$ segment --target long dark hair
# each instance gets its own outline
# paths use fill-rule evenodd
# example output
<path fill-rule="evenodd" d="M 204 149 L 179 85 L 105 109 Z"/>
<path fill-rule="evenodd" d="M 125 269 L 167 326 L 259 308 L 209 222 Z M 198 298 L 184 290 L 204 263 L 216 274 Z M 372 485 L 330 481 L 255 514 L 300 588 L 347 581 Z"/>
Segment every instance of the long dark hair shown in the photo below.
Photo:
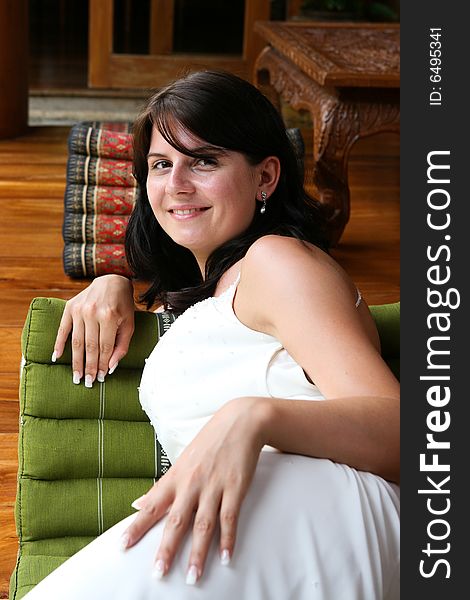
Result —
<path fill-rule="evenodd" d="M 139 298 L 149 308 L 158 302 L 179 312 L 212 295 L 222 274 L 244 256 L 251 244 L 263 235 L 278 234 L 309 241 L 327 250 L 326 220 L 321 205 L 305 192 L 295 153 L 281 116 L 265 96 L 248 82 L 232 74 L 212 71 L 203 71 L 190 74 L 174 82 L 153 95 L 134 125 L 134 172 L 140 191 L 126 231 L 126 257 L 135 278 L 151 283 L 149 288 Z M 214 251 L 207 260 L 203 279 L 194 255 L 187 249 L 175 243 L 164 231 L 156 220 L 147 196 L 146 185 L 148 170 L 147 156 L 153 127 L 157 128 L 165 140 L 181 153 L 197 158 L 201 157 L 182 145 L 177 136 L 181 128 L 212 145 L 243 154 L 251 165 L 256 165 L 269 156 L 279 157 L 281 168 L 280 181 L 269 199 L 266 212 L 262 214 L 257 211 L 248 229 L 235 238 L 228 241 Z"/>

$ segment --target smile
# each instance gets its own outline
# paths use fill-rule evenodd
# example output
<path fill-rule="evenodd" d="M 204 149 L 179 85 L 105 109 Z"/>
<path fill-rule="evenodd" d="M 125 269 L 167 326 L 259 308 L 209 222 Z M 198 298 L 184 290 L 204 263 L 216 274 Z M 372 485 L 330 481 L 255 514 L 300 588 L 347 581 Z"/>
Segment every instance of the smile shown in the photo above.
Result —
<path fill-rule="evenodd" d="M 190 207 L 192 208 L 170 209 L 169 212 L 170 214 L 177 219 L 189 219 L 197 217 L 201 215 L 211 207 Z"/>
<path fill-rule="evenodd" d="M 179 215 L 188 215 L 198 213 L 207 210 L 207 208 L 194 208 L 192 209 L 176 209 L 169 211 L 174 214 Z"/>

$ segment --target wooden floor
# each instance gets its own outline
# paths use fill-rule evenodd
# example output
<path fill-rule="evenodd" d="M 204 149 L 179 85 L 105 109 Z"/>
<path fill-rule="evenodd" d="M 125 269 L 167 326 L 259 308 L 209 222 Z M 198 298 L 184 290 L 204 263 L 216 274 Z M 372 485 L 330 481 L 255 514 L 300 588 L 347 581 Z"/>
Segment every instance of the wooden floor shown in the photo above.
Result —
<path fill-rule="evenodd" d="M 18 412 L 17 396 L 21 329 L 31 299 L 37 296 L 71 297 L 85 286 L 86 282 L 72 280 L 64 275 L 62 267 L 62 242 L 61 231 L 68 128 L 38 127 L 22 138 L 0 141 L 0 444 L 0 598 L 8 598 L 8 578 L 14 566 L 17 548 L 13 516 L 13 510 L 16 488 Z M 399 136 L 382 135 L 356 143 L 350 161 L 350 173 L 352 218 L 339 245 L 332 253 L 351 275 L 369 303 L 381 303 L 399 300 Z"/>

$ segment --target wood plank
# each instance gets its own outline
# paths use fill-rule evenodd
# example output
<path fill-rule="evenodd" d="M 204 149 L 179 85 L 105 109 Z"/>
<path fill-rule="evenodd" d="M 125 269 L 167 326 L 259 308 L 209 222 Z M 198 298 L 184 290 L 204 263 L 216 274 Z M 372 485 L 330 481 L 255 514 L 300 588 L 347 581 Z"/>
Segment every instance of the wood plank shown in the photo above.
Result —
<path fill-rule="evenodd" d="M 0 199 L 11 201 L 12 198 L 44 198 L 44 196 L 59 198 L 63 197 L 65 190 L 65 181 L 61 177 L 57 177 L 55 182 L 52 177 L 49 179 L 45 177 L 43 181 L 39 180 L 35 182 L 34 189 L 31 182 L 26 180 L 22 181 L 16 181 L 3 178 L 0 181 Z"/>
<path fill-rule="evenodd" d="M 60 164 L 50 163 L 46 165 L 39 163 L 25 166 L 22 155 L 19 155 L 18 161 L 7 164 L 4 163 L 0 164 L 0 179 L 8 181 L 22 181 L 31 183 L 38 181 L 46 181 L 52 178 L 55 180 L 62 180 L 65 184 L 65 163 L 61 162 Z"/>
<path fill-rule="evenodd" d="M 20 197 L 15 198 L 15 202 L 7 202 L 0 198 L 0 206 L 5 206 L 0 224 L 0 233 L 3 243 L 0 247 L 0 257 L 18 257 L 23 256 L 30 257 L 32 253 L 37 257 L 51 257 L 62 251 L 63 243 L 61 230 L 63 217 L 63 198 L 51 199 L 43 199 L 39 202 L 30 198 Z M 14 191 L 10 187 L 10 194 Z M 26 240 L 33 240 L 27 244 Z"/>
<path fill-rule="evenodd" d="M 42 197 L 38 202 L 38 199 L 26 197 L 16 198 L 14 202 L 8 203 L 0 200 L 0 206 L 4 208 L 0 222 L 0 231 L 7 228 L 12 224 L 6 222 L 5 219 L 19 223 L 26 221 L 31 221 L 35 223 L 39 220 L 45 223 L 53 221 L 55 226 L 56 222 L 61 223 L 63 218 L 63 205 L 62 198 L 58 198 Z"/>
<path fill-rule="evenodd" d="M 20 144 L 17 149 L 13 147 L 7 152 L 0 152 L 0 165 L 17 165 L 20 160 L 23 164 L 23 170 L 27 171 L 30 165 L 37 165 L 39 164 L 45 166 L 49 165 L 54 166 L 59 165 L 63 168 L 65 167 L 67 162 L 64 156 L 64 151 L 66 151 L 66 147 L 60 146 L 55 154 L 49 151 L 41 153 L 41 149 L 35 148 L 34 150 L 26 151 Z M 48 147 L 45 144 L 43 150 Z"/>
<path fill-rule="evenodd" d="M 59 289 L 55 290 L 50 288 L 45 287 L 42 289 L 31 290 L 31 289 L 24 290 L 12 289 L 7 285 L 3 290 L 0 284 L 0 292 L 2 296 L 2 307 L 4 307 L 3 313 L 0 317 L 0 327 L 22 327 L 30 304 L 33 299 L 37 297 L 53 297 L 68 300 L 79 292 L 81 288 L 86 286 L 89 282 L 83 282 L 75 289 Z"/>
<path fill-rule="evenodd" d="M 89 280 L 83 279 L 73 279 L 64 274 L 62 259 L 62 244 L 54 250 L 53 256 L 46 257 L 47 261 L 35 255 L 31 257 L 25 256 L 11 256 L 2 258 L 0 262 L 0 289 L 3 299 L 3 292 L 8 289 L 28 291 L 32 292 L 31 298 L 37 295 L 51 296 L 51 292 L 63 290 L 70 291 L 72 296 L 88 285 Z M 49 294 L 38 294 L 40 290 L 49 290 Z M 24 240 L 27 246 L 28 241 Z"/>
<path fill-rule="evenodd" d="M 18 547 L 14 517 L 14 501 L 16 494 L 17 448 L 17 433 L 0 433 L 0 487 L 1 491 L 0 506 L 0 598 L 8 598 L 9 578 L 15 566 Z"/>
<path fill-rule="evenodd" d="M 22 328 L 18 327 L 0 327 L 0 377 L 3 379 L 4 374 L 12 375 L 10 374 L 19 371 L 21 360 L 21 334 Z"/>
<path fill-rule="evenodd" d="M 19 368 L 18 367 L 14 372 L 1 374 L 0 401 L 6 403 L 6 402 L 17 403 L 18 401 L 19 372 Z M 0 415 L 2 415 L 2 419 L 0 421 L 3 419 L 3 414 L 0 409 Z"/>
<path fill-rule="evenodd" d="M 151 89 L 168 84 L 172 80 L 190 71 L 205 69 L 217 69 L 231 72 L 250 80 L 252 75 L 248 73 L 246 62 L 240 57 L 228 55 L 195 54 L 149 55 L 139 55 L 111 54 L 109 61 L 110 87 L 146 88 Z"/>
<path fill-rule="evenodd" d="M 174 18 L 174 0 L 151 0 L 150 7 L 149 40 L 149 51 L 151 55 L 168 54 L 172 52 L 173 48 Z"/>
<path fill-rule="evenodd" d="M 89 47 L 88 70 L 88 86 L 91 87 L 103 88 L 110 87 L 109 74 L 109 66 L 108 62 L 113 48 L 113 0 L 89 0 Z"/>
<path fill-rule="evenodd" d="M 18 398 L 14 398 L 16 399 L 13 401 L 0 400 L 0 413 L 2 416 L 0 423 L 0 433 L 14 433 L 18 432 L 19 414 L 19 407 Z M 18 391 L 17 394 L 18 397 Z"/>
<path fill-rule="evenodd" d="M 243 37 L 243 56 L 247 65 L 247 77 L 251 82 L 252 78 L 252 72 L 255 60 L 265 44 L 263 38 L 256 33 L 254 25 L 257 20 L 270 20 L 270 2 L 267 0 L 245 0 L 244 34 Z"/>

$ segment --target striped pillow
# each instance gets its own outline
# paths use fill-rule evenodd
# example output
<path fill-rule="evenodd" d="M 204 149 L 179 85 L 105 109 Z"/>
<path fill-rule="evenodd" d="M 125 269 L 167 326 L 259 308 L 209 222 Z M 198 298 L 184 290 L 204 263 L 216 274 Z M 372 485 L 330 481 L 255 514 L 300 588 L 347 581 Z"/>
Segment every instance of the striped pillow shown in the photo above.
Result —
<path fill-rule="evenodd" d="M 19 540 L 19 557 L 11 578 L 10 599 L 19 599 L 51 571 L 105 530 L 132 512 L 131 502 L 148 490 L 170 465 L 138 400 L 138 387 L 145 358 L 149 355 L 159 337 L 172 321 L 172 315 L 136 312 L 136 331 L 128 353 L 112 376 L 108 376 L 103 384 L 95 383 L 91 389 L 72 384 L 70 343 L 56 365 L 50 362 L 54 341 L 65 302 L 57 299 L 36 298 L 32 302 L 22 335 L 23 360 L 20 387 L 20 419 L 18 484 L 16 506 L 16 521 Z"/>

